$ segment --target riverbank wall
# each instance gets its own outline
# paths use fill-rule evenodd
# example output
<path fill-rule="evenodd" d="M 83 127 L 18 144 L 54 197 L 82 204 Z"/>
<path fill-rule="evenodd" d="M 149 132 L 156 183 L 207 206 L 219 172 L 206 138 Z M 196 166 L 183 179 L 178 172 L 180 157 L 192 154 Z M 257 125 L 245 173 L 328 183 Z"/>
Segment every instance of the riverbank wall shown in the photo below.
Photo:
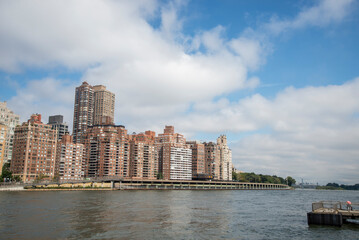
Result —
<path fill-rule="evenodd" d="M 30 190 L 100 190 L 291 190 L 289 186 L 281 184 L 259 183 L 228 182 L 214 181 L 192 181 L 170 180 L 106 180 L 104 181 L 92 181 L 69 183 L 62 183 L 34 184 L 25 186 L 25 189 Z"/>

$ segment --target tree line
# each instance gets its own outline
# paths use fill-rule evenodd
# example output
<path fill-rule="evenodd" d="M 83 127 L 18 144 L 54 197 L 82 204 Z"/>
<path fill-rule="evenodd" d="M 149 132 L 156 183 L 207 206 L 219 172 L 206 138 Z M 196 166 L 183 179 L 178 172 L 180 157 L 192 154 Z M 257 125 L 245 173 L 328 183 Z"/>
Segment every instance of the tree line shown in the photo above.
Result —
<path fill-rule="evenodd" d="M 325 186 L 318 186 L 317 189 L 334 190 L 359 190 L 359 184 L 351 185 L 346 185 L 342 184 L 340 185 L 336 183 L 329 183 Z"/>
<path fill-rule="evenodd" d="M 296 183 L 296 180 L 289 176 L 286 178 L 279 177 L 275 175 L 271 176 L 272 175 L 255 174 L 254 172 L 248 173 L 237 173 L 233 171 L 232 173 L 232 177 L 233 181 L 246 182 L 259 183 L 263 183 L 282 184 L 287 184 L 291 186 Z"/>

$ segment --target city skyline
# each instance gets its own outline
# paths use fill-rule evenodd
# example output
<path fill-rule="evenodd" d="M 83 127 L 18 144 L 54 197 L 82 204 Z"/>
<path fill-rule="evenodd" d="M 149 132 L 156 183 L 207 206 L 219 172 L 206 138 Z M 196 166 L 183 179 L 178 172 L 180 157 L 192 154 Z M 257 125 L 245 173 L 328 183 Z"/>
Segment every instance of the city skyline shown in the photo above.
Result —
<path fill-rule="evenodd" d="M 308 1 L 278 1 L 274 3 L 255 1 L 189 1 L 185 3 L 174 1 L 149 1 L 119 2 L 114 1 L 72 2 L 38 1 L 29 5 L 24 2 L 0 2 L 0 50 L 0 101 L 7 101 L 8 107 L 20 116 L 23 123 L 33 113 L 42 113 L 45 120 L 48 116 L 62 114 L 72 130 L 74 89 L 86 80 L 90 85 L 104 85 L 116 95 L 115 110 L 115 124 L 124 124 L 129 131 L 142 132 L 149 129 L 159 133 L 164 125 L 173 125 L 189 139 L 210 140 L 221 134 L 226 134 L 232 151 L 234 167 L 241 170 L 273 175 L 288 176 L 322 184 L 333 182 L 352 184 L 359 182 L 358 172 L 359 142 L 359 102 L 357 96 L 359 85 L 357 56 L 359 52 L 355 39 L 358 39 L 358 2 L 348 0 L 342 1 Z"/>

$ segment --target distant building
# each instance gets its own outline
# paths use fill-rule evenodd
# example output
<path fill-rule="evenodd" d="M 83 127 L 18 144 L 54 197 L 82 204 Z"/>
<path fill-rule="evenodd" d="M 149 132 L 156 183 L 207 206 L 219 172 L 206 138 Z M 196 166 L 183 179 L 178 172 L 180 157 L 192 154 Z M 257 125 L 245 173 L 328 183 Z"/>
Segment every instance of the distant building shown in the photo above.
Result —
<path fill-rule="evenodd" d="M 145 133 L 135 134 L 129 136 L 130 149 L 129 178 L 140 179 L 156 179 L 156 171 L 158 163 L 157 162 L 157 153 L 155 145 L 155 132 L 151 131 L 146 131 Z"/>
<path fill-rule="evenodd" d="M 106 89 L 106 87 L 102 85 L 91 86 L 87 82 L 83 82 L 81 86 L 77 87 L 75 93 L 74 117 L 73 126 L 73 134 L 74 142 L 79 143 L 83 141 L 83 137 L 86 133 L 87 127 L 95 125 L 101 125 L 104 117 L 111 118 L 110 122 L 114 122 L 114 117 L 115 95 Z"/>
<path fill-rule="evenodd" d="M 192 151 L 189 145 L 186 144 L 186 140 L 183 135 L 174 132 L 174 126 L 166 126 L 163 134 L 159 134 L 156 138 L 156 146 L 158 154 L 158 160 L 159 164 L 158 171 L 162 174 L 163 178 L 167 180 L 171 179 L 192 180 Z"/>
<path fill-rule="evenodd" d="M 0 123 L 1 123 L 7 126 L 7 131 L 5 144 L 4 157 L 4 163 L 6 162 L 10 162 L 12 158 L 13 146 L 14 131 L 16 126 L 20 124 L 20 117 L 8 108 L 7 107 L 7 103 L 5 102 L 0 102 Z"/>
<path fill-rule="evenodd" d="M 73 143 L 73 138 L 69 134 L 65 134 L 57 143 L 56 164 L 56 169 L 55 171 L 60 181 L 82 180 L 84 177 L 84 171 L 85 167 L 84 158 L 84 153 L 85 149 L 83 144 Z"/>
<path fill-rule="evenodd" d="M 220 178 L 220 153 L 217 144 L 216 144 L 212 142 L 207 142 L 209 143 L 204 143 L 205 147 L 205 172 L 212 178 L 216 180 L 219 180 Z"/>
<path fill-rule="evenodd" d="M 192 180 L 192 152 L 191 148 L 187 145 L 184 145 L 172 144 L 170 150 L 170 179 L 173 180 Z"/>
<path fill-rule="evenodd" d="M 7 126 L 1 123 L 0 124 L 0 175 L 1 175 L 4 162 L 5 154 L 6 138 L 7 130 Z"/>
<path fill-rule="evenodd" d="M 104 124 L 104 125 L 89 126 L 84 136 L 85 156 L 84 158 L 85 162 L 85 177 L 115 177 L 113 176 L 122 177 L 129 177 L 129 167 L 128 165 L 130 152 L 127 131 L 123 125 Z"/>
<path fill-rule="evenodd" d="M 83 139 L 83 135 L 85 134 L 87 127 L 93 125 L 93 113 L 94 95 L 93 97 L 94 92 L 93 87 L 86 82 L 83 82 L 81 86 L 77 87 L 75 91 L 75 103 L 74 107 L 73 130 L 73 139 L 74 143 L 81 143 Z"/>
<path fill-rule="evenodd" d="M 115 98 L 115 94 L 107 90 L 105 86 L 101 85 L 97 85 L 93 87 L 94 93 L 94 109 L 93 114 L 94 112 L 93 121 L 93 125 L 97 125 L 101 124 L 102 120 L 101 118 L 104 117 L 109 117 L 111 118 L 111 122 L 114 122 L 114 116 Z"/>
<path fill-rule="evenodd" d="M 56 116 L 51 116 L 50 115 L 48 124 L 52 126 L 52 130 L 53 129 L 57 130 L 57 140 L 61 140 L 62 136 L 64 136 L 66 132 L 67 134 L 68 132 L 68 127 L 67 123 L 64 123 L 63 120 L 63 116 L 61 115 L 54 115 Z"/>
<path fill-rule="evenodd" d="M 204 175 L 206 174 L 205 167 L 205 145 L 202 143 L 198 141 L 187 141 L 187 144 L 191 146 L 190 147 L 192 151 L 192 178 L 195 179 L 203 178 L 207 178 L 209 177 Z"/>
<path fill-rule="evenodd" d="M 219 149 L 220 163 L 220 180 L 226 180 L 231 181 L 232 179 L 232 153 L 227 144 L 227 139 L 225 135 L 221 135 L 217 140 L 217 144 Z"/>
<path fill-rule="evenodd" d="M 55 174 L 56 143 L 57 139 L 56 130 L 52 129 L 51 125 L 43 124 L 41 121 L 41 114 L 33 114 L 27 122 L 15 128 L 14 141 L 13 154 L 11 164 L 11 170 L 15 176 L 17 175 L 21 177 L 23 181 L 30 182 L 41 176 L 44 177 L 53 178 Z"/>

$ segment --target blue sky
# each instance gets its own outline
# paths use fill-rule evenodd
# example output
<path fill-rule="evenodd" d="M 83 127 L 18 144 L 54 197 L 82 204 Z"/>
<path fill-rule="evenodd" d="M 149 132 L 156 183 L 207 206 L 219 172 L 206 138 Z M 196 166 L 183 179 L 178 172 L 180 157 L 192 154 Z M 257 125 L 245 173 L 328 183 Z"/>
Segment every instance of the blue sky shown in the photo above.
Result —
<path fill-rule="evenodd" d="M 221 1 L 217 0 L 177 1 L 69 1 L 65 2 L 47 1 L 0 1 L 0 100 L 6 102 L 24 121 L 34 112 L 43 113 L 45 123 L 48 115 L 63 114 L 67 122 L 72 126 L 74 88 L 86 80 L 91 84 L 103 84 L 116 94 L 116 123 L 126 125 L 130 132 L 138 132 L 150 129 L 160 133 L 166 124 L 174 125 L 177 131 L 185 134 L 188 139 L 215 140 L 219 134 L 227 134 L 233 153 L 233 163 L 239 170 L 284 176 L 291 175 L 298 179 L 303 178 L 307 181 L 323 183 L 335 181 L 343 183 L 358 183 L 359 133 L 359 101 L 357 95 L 359 88 L 358 72 L 359 2 L 350 0 L 292 1 Z"/>

